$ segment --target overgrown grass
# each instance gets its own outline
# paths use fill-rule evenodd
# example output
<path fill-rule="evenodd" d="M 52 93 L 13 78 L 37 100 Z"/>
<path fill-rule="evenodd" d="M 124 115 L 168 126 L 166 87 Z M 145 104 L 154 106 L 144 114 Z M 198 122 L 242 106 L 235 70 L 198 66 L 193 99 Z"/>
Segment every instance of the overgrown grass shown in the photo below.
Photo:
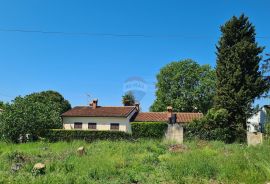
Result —
<path fill-rule="evenodd" d="M 135 142 L 127 141 L 98 141 L 91 143 L 87 143 L 82 141 L 49 143 L 41 142 L 22 144 L 12 144 L 0 143 L 0 183 L 64 183 L 68 184 L 77 183 L 124 183 L 147 183 L 151 184 L 158 183 L 168 184 L 181 183 L 264 183 L 270 181 L 270 145 L 267 141 L 264 145 L 256 147 L 248 147 L 245 145 L 236 144 L 226 145 L 220 142 L 212 142 L 194 141 L 185 143 L 185 149 L 174 152 L 169 152 L 170 143 L 154 140 L 140 140 Z M 34 164 L 38 162 L 46 163 L 46 170 L 44 175 L 35 176 L 31 173 Z M 85 156 L 78 156 L 76 149 L 81 146 L 85 146 L 87 153 Z M 16 172 L 11 171 L 11 166 L 16 163 L 22 163 L 22 168 Z"/>

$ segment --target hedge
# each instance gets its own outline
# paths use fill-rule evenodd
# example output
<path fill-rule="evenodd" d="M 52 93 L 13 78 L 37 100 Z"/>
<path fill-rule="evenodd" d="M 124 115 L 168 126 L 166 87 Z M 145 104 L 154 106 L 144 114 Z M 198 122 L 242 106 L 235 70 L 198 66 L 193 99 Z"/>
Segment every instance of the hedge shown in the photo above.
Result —
<path fill-rule="evenodd" d="M 168 124 L 164 122 L 133 122 L 132 124 L 131 122 L 132 136 L 135 138 L 160 138 L 164 137 L 166 131 L 168 126 Z"/>
<path fill-rule="evenodd" d="M 45 137 L 48 141 L 52 142 L 59 141 L 63 141 L 82 140 L 88 141 L 90 142 L 96 140 L 115 140 L 128 139 L 132 139 L 131 134 L 125 132 L 119 131 L 102 131 L 82 130 L 73 130 L 55 129 L 51 129 L 53 130 L 48 130 Z"/>
<path fill-rule="evenodd" d="M 267 137 L 270 137 L 270 123 L 266 123 L 264 128 L 264 132 Z"/>

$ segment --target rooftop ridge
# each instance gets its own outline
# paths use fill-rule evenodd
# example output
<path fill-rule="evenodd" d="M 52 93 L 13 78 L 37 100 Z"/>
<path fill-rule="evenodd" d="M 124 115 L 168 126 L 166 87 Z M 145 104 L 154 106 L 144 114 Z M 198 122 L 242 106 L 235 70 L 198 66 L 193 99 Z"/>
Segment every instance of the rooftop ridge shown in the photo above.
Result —
<path fill-rule="evenodd" d="M 97 106 L 100 107 L 105 107 L 105 108 L 107 107 L 112 108 L 110 107 L 120 108 L 133 107 L 137 107 L 135 106 Z M 86 106 L 83 105 L 81 106 L 75 106 L 72 108 L 77 107 L 90 107 L 92 106 L 84 105 Z"/>
<path fill-rule="evenodd" d="M 176 113 L 179 114 L 177 113 L 181 114 L 179 113 L 192 114 L 204 114 L 200 112 L 174 112 L 172 113 Z M 168 113 L 165 111 L 161 112 L 139 112 L 142 113 Z"/>

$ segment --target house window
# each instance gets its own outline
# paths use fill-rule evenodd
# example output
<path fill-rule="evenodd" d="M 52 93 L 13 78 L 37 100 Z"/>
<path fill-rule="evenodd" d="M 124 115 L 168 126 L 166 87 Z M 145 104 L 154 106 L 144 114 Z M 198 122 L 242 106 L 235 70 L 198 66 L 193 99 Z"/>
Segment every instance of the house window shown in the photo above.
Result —
<path fill-rule="evenodd" d="M 74 129 L 82 129 L 82 123 L 80 122 L 75 122 L 74 125 Z"/>
<path fill-rule="evenodd" d="M 119 123 L 111 123 L 110 126 L 110 130 L 119 130 Z"/>
<path fill-rule="evenodd" d="M 96 123 L 88 123 L 88 129 L 96 130 Z"/>

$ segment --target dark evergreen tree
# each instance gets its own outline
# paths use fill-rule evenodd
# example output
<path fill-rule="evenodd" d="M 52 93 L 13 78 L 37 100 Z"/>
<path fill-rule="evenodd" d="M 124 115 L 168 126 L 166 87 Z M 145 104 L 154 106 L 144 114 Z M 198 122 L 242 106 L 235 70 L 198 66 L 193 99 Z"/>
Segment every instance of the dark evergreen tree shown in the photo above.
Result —
<path fill-rule="evenodd" d="M 218 108 L 223 108 L 228 110 L 229 116 L 228 126 L 231 130 L 231 141 L 243 138 L 246 127 L 246 119 L 252 114 L 252 105 L 255 99 L 259 97 L 269 89 L 269 84 L 259 69 L 259 65 L 262 59 L 261 54 L 265 48 L 260 46 L 259 46 L 255 39 L 256 34 L 255 32 L 255 28 L 245 15 L 241 15 L 239 18 L 234 16 L 227 22 L 221 28 L 222 35 L 217 46 L 217 66 L 216 70 L 217 78 L 217 89 L 215 105 Z"/>
<path fill-rule="evenodd" d="M 269 84 L 270 82 L 270 54 L 266 54 L 266 58 L 267 57 L 264 61 L 262 65 L 262 69 L 263 77 L 266 78 L 264 79 L 268 81 Z M 263 95 L 264 98 L 269 99 L 270 99 L 270 95 L 269 91 L 267 92 Z"/>

